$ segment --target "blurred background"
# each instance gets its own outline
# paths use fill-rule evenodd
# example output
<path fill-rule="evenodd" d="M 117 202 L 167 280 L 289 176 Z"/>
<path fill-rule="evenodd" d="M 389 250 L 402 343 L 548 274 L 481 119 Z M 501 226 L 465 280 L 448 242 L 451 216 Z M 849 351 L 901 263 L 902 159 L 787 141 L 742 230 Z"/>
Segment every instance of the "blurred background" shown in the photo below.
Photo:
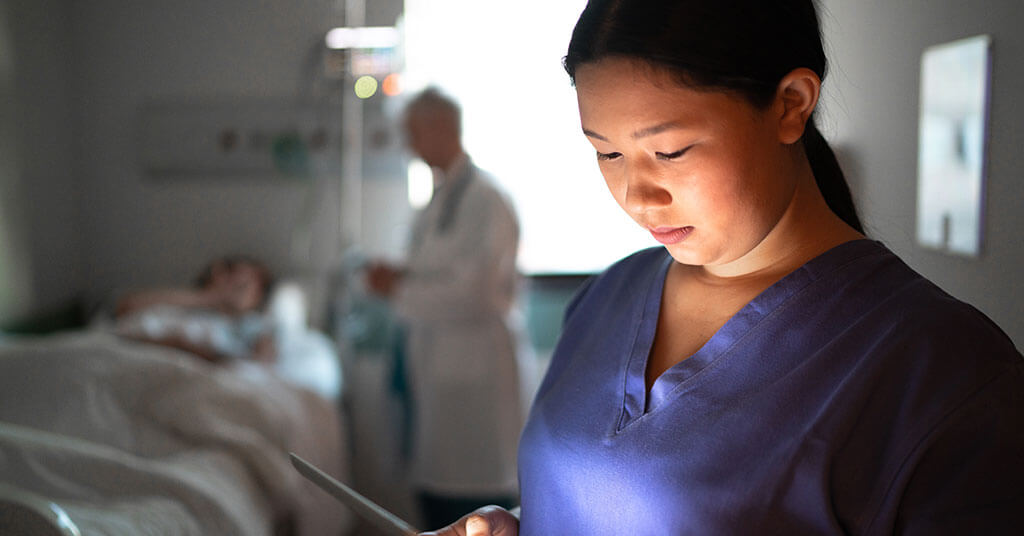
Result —
<path fill-rule="evenodd" d="M 523 304 L 532 343 L 542 363 L 556 340 L 563 305 L 583 278 L 652 240 L 628 221 L 608 195 L 577 121 L 574 92 L 559 64 L 576 17 L 586 2 L 525 0 L 498 3 L 463 0 L 181 0 L 173 3 L 150 0 L 2 0 L 0 7 L 0 326 L 13 333 L 41 333 L 83 326 L 98 308 L 123 289 L 180 284 L 218 254 L 244 253 L 264 260 L 275 272 L 302 283 L 309 301 L 309 321 L 351 354 L 373 350 L 371 327 L 352 324 L 352 272 L 368 257 L 402 258 L 412 214 L 429 199 L 429 174 L 409 160 L 397 121 L 405 97 L 427 85 L 439 85 L 463 103 L 466 150 L 482 168 L 491 171 L 516 203 L 523 229 L 519 260 L 525 279 Z M 1019 346 L 1024 345 L 1024 189 L 1020 92 L 1024 85 L 1024 3 L 1014 0 L 964 2 L 823 0 L 821 13 L 831 68 L 822 103 L 821 128 L 838 152 L 870 235 L 882 241 L 925 276 L 993 318 Z M 983 33 L 991 36 L 991 81 L 980 255 L 966 258 L 924 248 L 915 242 L 920 64 L 925 47 Z M 375 43 L 330 41 L 332 28 L 383 28 Z"/>
<path fill-rule="evenodd" d="M 425 199 L 395 122 L 403 97 L 428 83 L 440 85 L 464 103 L 466 149 L 482 167 L 493 172 L 514 198 L 524 227 L 520 263 L 527 276 L 589 273 L 650 242 L 615 210 L 578 129 L 573 92 L 559 64 L 581 2 L 519 2 L 502 7 L 458 0 L 342 0 L 158 2 L 39 0 L 4 0 L 0 14 L 0 321 L 9 326 L 100 303 L 116 289 L 179 282 L 212 257 L 230 251 L 254 254 L 278 271 L 302 275 L 316 288 L 313 318 L 325 323 L 332 280 L 348 255 L 401 257 L 411 214 Z M 822 15 L 832 71 L 824 89 L 823 129 L 840 152 L 869 230 L 925 275 L 994 318 L 1019 345 L 1024 338 L 1024 287 L 1016 282 L 1024 257 L 1017 234 L 1024 226 L 1019 127 L 1022 113 L 1014 97 L 1024 81 L 1020 61 L 1024 40 L 1010 29 L 1024 19 L 1024 8 L 1016 1 L 988 0 L 958 7 L 915 1 L 887 5 L 825 0 Z M 945 255 L 914 245 L 920 56 L 926 46 L 976 34 L 992 35 L 992 80 L 982 252 L 976 259 Z M 325 39 L 331 28 L 349 26 L 392 27 L 399 40 L 386 49 L 330 50 Z M 353 86 L 361 75 L 373 76 L 375 91 L 359 99 Z"/>

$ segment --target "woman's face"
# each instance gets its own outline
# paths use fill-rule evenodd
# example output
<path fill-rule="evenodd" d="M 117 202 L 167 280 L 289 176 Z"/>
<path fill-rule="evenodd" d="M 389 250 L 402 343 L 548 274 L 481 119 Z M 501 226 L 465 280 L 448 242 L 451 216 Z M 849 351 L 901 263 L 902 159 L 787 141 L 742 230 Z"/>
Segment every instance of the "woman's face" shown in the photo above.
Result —
<path fill-rule="evenodd" d="M 650 231 L 678 262 L 691 265 L 724 265 L 741 258 L 758 245 L 778 223 L 792 199 L 796 180 L 787 170 L 788 146 L 780 142 L 774 106 L 761 111 L 739 97 L 729 93 L 689 89 L 665 72 L 635 60 L 614 58 L 586 64 L 576 70 L 576 84 L 582 128 L 597 152 L 599 167 L 615 200 L 639 224 Z"/>

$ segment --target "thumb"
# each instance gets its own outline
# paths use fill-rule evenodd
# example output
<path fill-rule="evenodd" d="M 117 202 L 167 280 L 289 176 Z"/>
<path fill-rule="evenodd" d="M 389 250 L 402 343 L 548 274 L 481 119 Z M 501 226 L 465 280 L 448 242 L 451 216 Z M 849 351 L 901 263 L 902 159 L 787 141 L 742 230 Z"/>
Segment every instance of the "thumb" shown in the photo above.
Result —
<path fill-rule="evenodd" d="M 465 522 L 466 536 L 491 536 L 492 534 L 490 521 L 485 516 L 481 515 L 472 515 Z"/>

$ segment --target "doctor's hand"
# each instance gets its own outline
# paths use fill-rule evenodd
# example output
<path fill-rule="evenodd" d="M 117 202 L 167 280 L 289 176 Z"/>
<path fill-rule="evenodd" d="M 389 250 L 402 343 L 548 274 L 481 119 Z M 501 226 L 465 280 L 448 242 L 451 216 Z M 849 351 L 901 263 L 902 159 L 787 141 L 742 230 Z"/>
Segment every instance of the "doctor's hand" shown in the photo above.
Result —
<path fill-rule="evenodd" d="M 519 522 L 518 518 L 507 510 L 498 506 L 491 505 L 482 507 L 465 516 L 453 524 L 440 530 L 423 533 L 419 536 L 517 536 Z"/>
<path fill-rule="evenodd" d="M 386 298 L 392 296 L 402 277 L 402 272 L 399 268 L 383 263 L 377 262 L 369 265 L 366 270 L 366 281 L 369 288 L 373 293 Z"/>

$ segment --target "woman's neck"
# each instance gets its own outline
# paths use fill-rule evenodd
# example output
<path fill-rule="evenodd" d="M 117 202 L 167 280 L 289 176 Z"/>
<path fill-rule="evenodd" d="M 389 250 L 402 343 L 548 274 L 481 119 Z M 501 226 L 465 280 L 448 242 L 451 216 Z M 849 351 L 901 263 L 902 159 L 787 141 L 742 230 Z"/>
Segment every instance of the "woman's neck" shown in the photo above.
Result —
<path fill-rule="evenodd" d="M 709 282 L 718 281 L 723 284 L 729 284 L 744 280 L 756 279 L 777 280 L 801 266 L 810 260 L 843 243 L 865 237 L 841 220 L 828 206 L 817 187 L 808 166 L 807 173 L 798 183 L 791 201 L 777 224 L 757 246 L 741 258 L 724 265 L 702 266 L 697 271 L 701 277 Z"/>

